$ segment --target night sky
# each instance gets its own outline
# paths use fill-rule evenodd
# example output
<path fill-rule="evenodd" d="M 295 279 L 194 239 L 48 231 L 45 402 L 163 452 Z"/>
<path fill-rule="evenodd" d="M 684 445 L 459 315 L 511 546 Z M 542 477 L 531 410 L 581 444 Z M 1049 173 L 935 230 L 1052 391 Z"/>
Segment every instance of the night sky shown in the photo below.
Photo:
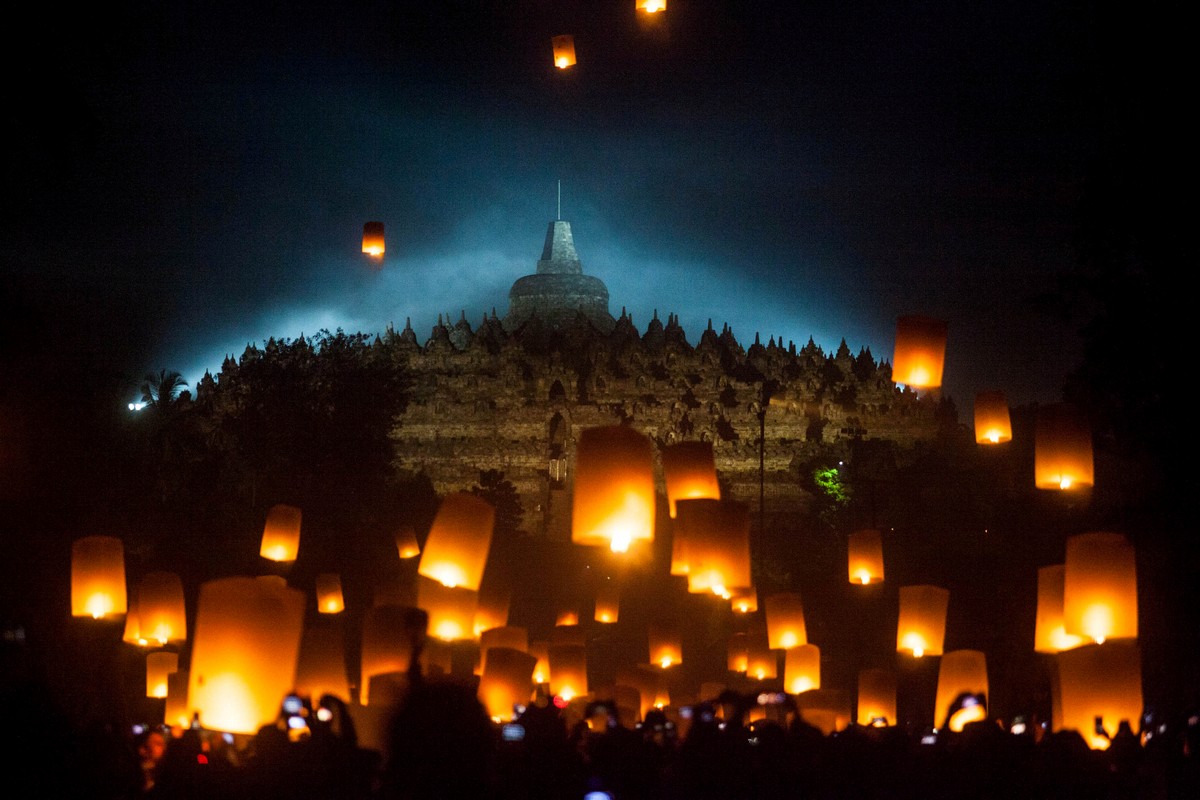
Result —
<path fill-rule="evenodd" d="M 693 345 L 708 321 L 730 324 L 744 346 L 760 335 L 836 348 L 840 340 L 890 361 L 897 315 L 922 313 L 949 321 L 946 389 L 965 421 L 976 390 L 1003 388 L 1013 404 L 1056 401 L 1081 351 L 1077 332 L 1086 308 L 1065 319 L 1047 299 L 1075 268 L 1082 210 L 1129 109 L 1126 71 L 1144 55 L 1141 25 L 1078 2 L 672 2 L 655 27 L 638 25 L 631 2 L 301 2 L 117 2 L 7 30 L 5 59 L 12 90 L 5 163 L 12 209 L 3 225 L 6 348 L 57 354 L 78 348 L 132 400 L 142 374 L 164 368 L 181 370 L 190 383 L 251 342 L 337 328 L 375 332 L 409 318 L 423 342 L 440 312 L 478 324 L 484 312 L 507 313 L 507 288 L 534 269 L 562 180 L 562 216 L 571 222 L 585 271 L 607 282 L 614 316 L 625 306 L 641 331 L 654 313 L 677 312 Z M 386 223 L 388 255 L 376 272 L 358 250 L 366 220 Z M 560 73 L 551 64 L 550 37 L 573 34 L 580 64 Z"/>

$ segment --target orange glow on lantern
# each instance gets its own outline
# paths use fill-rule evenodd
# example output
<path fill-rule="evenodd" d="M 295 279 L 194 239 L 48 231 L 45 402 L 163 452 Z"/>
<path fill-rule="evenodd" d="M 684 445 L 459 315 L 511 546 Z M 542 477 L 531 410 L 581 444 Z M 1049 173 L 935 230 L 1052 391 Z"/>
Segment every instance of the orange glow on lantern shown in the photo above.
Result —
<path fill-rule="evenodd" d="M 747 673 L 748 668 L 748 651 L 749 643 L 747 634 L 743 632 L 736 632 L 730 635 L 727 646 L 727 670 L 733 672 Z"/>
<path fill-rule="evenodd" d="M 1037 488 L 1051 490 L 1068 490 L 1091 487 L 1094 483 L 1094 466 L 1091 431 L 1084 420 L 1062 404 L 1038 408 L 1035 429 L 1035 484 Z"/>
<path fill-rule="evenodd" d="M 474 630 L 477 637 L 488 629 L 504 627 L 508 625 L 511 600 L 511 592 L 507 587 L 496 581 L 485 578 L 481 585 L 478 598 L 478 604 L 474 621 Z"/>
<path fill-rule="evenodd" d="M 900 605 L 897 633 L 897 652 L 909 652 L 915 657 L 942 654 L 944 644 L 945 626 L 949 595 L 948 590 L 930 585 L 900 587 L 899 595 Z"/>
<path fill-rule="evenodd" d="M 635 0 L 635 8 L 639 13 L 652 15 L 664 11 L 667 7 L 667 0 Z"/>
<path fill-rule="evenodd" d="M 666 669 L 682 663 L 682 646 L 681 639 L 678 629 L 672 625 L 660 623 L 651 623 L 648 629 L 649 661 L 662 669 Z"/>
<path fill-rule="evenodd" d="M 1091 644 L 1058 654 L 1060 697 L 1063 729 L 1076 729 L 1093 749 L 1107 749 L 1110 743 L 1108 737 L 1114 736 L 1121 721 L 1127 721 L 1136 733 L 1140 725 L 1143 703 L 1140 651 L 1135 641 L 1123 640 L 1099 645 Z M 1099 718 L 1107 736 L 1097 733 L 1095 721 Z"/>
<path fill-rule="evenodd" d="M 129 599 L 122 638 L 124 642 L 138 646 L 147 647 L 151 644 L 149 640 L 141 636 L 139 616 L 137 608 L 137 600 L 136 595 Z"/>
<path fill-rule="evenodd" d="M 574 698 L 583 697 L 588 694 L 587 665 L 586 647 L 574 645 L 556 645 L 548 647 L 549 681 L 551 694 L 569 702 Z"/>
<path fill-rule="evenodd" d="M 72 616 L 99 619 L 123 615 L 127 612 L 127 597 L 123 545 L 119 538 L 107 536 L 88 536 L 75 541 L 72 547 L 71 582 Z"/>
<path fill-rule="evenodd" d="M 495 510 L 488 502 L 468 493 L 450 494 L 443 500 L 432 525 L 418 568 L 419 574 L 437 581 L 447 587 L 459 587 L 478 593 L 493 534 Z"/>
<path fill-rule="evenodd" d="M 915 315 L 898 318 L 893 365 L 893 379 L 896 383 L 918 389 L 937 388 L 942 385 L 943 370 L 947 338 L 947 323 L 943 320 Z"/>
<path fill-rule="evenodd" d="M 730 500 L 691 499 L 680 501 L 677 507 L 676 531 L 685 533 L 688 543 L 688 591 L 692 593 L 710 592 L 725 599 L 732 599 L 732 588 L 749 586 L 751 582 L 750 553 L 750 524 L 749 509 L 746 504 Z"/>
<path fill-rule="evenodd" d="M 897 724 L 897 681 L 895 673 L 888 670 L 878 669 L 866 669 L 859 672 L 858 691 L 857 724 L 864 726 L 877 726 L 884 725 L 893 726 Z"/>
<path fill-rule="evenodd" d="M 538 659 L 522 650 L 502 646 L 491 648 L 482 671 L 478 693 L 488 714 L 495 722 L 507 722 L 517 715 L 515 706 L 529 703 L 533 688 L 532 676 Z"/>
<path fill-rule="evenodd" d="M 146 654 L 146 696 L 152 698 L 166 698 L 168 693 L 168 676 L 178 670 L 178 654 L 170 651 L 159 651 Z"/>
<path fill-rule="evenodd" d="M 1059 564 L 1038 569 L 1038 598 L 1035 631 L 1035 652 L 1056 653 L 1076 647 L 1088 641 L 1082 637 L 1066 633 L 1064 621 L 1064 603 L 1065 565 Z"/>
<path fill-rule="evenodd" d="M 561 35 L 552 37 L 552 43 L 554 64 L 558 69 L 563 70 L 568 68 L 576 64 L 576 54 L 572 35 Z"/>
<path fill-rule="evenodd" d="M 670 516 L 673 520 L 677 515 L 677 502 L 682 499 L 721 499 L 711 442 L 685 441 L 666 446 L 661 453 Z"/>
<path fill-rule="evenodd" d="M 419 544 L 416 538 L 415 532 L 411 526 L 404 526 L 395 534 L 395 540 L 398 552 L 399 558 L 403 560 L 409 559 L 420 555 L 421 551 Z"/>
<path fill-rule="evenodd" d="M 572 541 L 579 545 L 605 546 L 618 553 L 627 552 L 635 541 L 653 541 L 656 498 L 653 459 L 653 443 L 649 438 L 627 426 L 616 425 L 584 429 L 580 435 L 576 450 L 577 460 L 573 497 Z"/>
<path fill-rule="evenodd" d="M 427 612 L 429 618 L 428 629 L 430 635 L 444 641 L 475 639 L 474 621 L 477 609 L 478 593 L 466 588 L 445 586 L 437 581 L 425 578 L 418 578 L 418 607 Z"/>
<path fill-rule="evenodd" d="M 1069 537 L 1066 544 L 1066 562 L 1064 568 L 1063 618 L 1065 631 L 1101 643 L 1114 638 L 1137 638 L 1138 632 L 1137 578 L 1135 550 L 1126 538 L 1119 533 L 1095 532 Z"/>
<path fill-rule="evenodd" d="M 371 221 L 364 224 L 362 242 L 362 252 L 376 259 L 381 259 L 386 252 L 384 230 L 384 222 Z"/>
<path fill-rule="evenodd" d="M 748 587 L 740 587 L 731 589 L 731 608 L 736 612 L 745 614 L 754 612 L 758 610 L 757 591 L 752 585 Z"/>
<path fill-rule="evenodd" d="M 594 621 L 607 624 L 616 623 L 619 617 L 619 587 L 608 582 L 597 589 L 594 613 Z"/>
<path fill-rule="evenodd" d="M 940 661 L 934 716 L 935 726 L 940 728 L 947 725 L 955 732 L 961 732 L 964 723 L 980 718 L 986 718 L 986 709 L 981 709 L 982 717 L 970 712 L 948 719 L 953 702 L 964 693 L 989 696 L 989 689 L 985 653 L 975 650 L 958 650 L 945 653 Z"/>
<path fill-rule="evenodd" d="M 205 582 L 200 588 L 188 685 L 188 707 L 198 712 L 201 726 L 227 732 L 253 734 L 259 727 L 277 720 L 283 697 L 294 688 L 306 598 L 302 592 L 252 578 L 234 577 Z"/>
<path fill-rule="evenodd" d="M 828 736 L 849 726 L 852 718 L 850 701 L 847 692 L 833 689 L 816 689 L 796 695 L 795 700 L 797 709 L 805 722 L 820 729 L 823 735 Z"/>
<path fill-rule="evenodd" d="M 573 608 L 561 608 L 556 615 L 556 627 L 570 627 L 579 625 L 579 614 L 577 610 Z"/>
<path fill-rule="evenodd" d="M 537 662 L 534 669 L 533 677 L 535 684 L 544 684 L 549 682 L 549 643 L 545 641 L 533 641 L 529 643 L 528 652 L 536 658 Z"/>
<path fill-rule="evenodd" d="M 849 583 L 863 585 L 882 582 L 884 578 L 884 565 L 881 532 L 876 529 L 863 529 L 850 534 L 848 538 L 848 569 Z"/>
<path fill-rule="evenodd" d="M 779 592 L 764 599 L 764 605 L 769 645 L 771 649 L 790 649 L 807 643 L 806 627 L 802 602 L 799 594 L 791 592 Z"/>
<path fill-rule="evenodd" d="M 323 695 L 333 695 L 349 703 L 350 693 L 346 665 L 344 640 L 340 625 L 330 620 L 323 620 L 321 624 L 313 624 L 306 627 L 302 637 L 295 682 L 295 693 L 310 698 L 315 707 Z"/>
<path fill-rule="evenodd" d="M 746 673 L 747 677 L 757 680 L 775 680 L 778 675 L 778 660 L 776 652 L 769 647 L 769 640 L 767 636 L 762 634 L 748 635 L 747 644 L 747 666 Z"/>
<path fill-rule="evenodd" d="M 315 583 L 315 590 L 318 612 L 324 614 L 334 614 L 341 613 L 345 607 L 340 578 L 336 573 L 321 573 L 316 576 Z"/>
<path fill-rule="evenodd" d="M 182 642 L 187 640 L 185 601 L 182 583 L 178 574 L 169 572 L 149 572 L 142 578 L 137 591 L 137 614 L 138 638 L 161 646 L 171 642 Z"/>
<path fill-rule="evenodd" d="M 792 694 L 799 694 L 810 691 L 820 689 L 821 684 L 820 669 L 820 650 L 816 645 L 804 644 L 787 650 L 785 656 L 785 672 L 784 683 L 785 691 Z"/>
<path fill-rule="evenodd" d="M 981 391 L 976 394 L 974 404 L 974 427 L 976 442 L 980 444 L 996 444 L 1012 441 L 1012 430 L 1009 409 L 1004 393 L 1000 391 Z"/>
<path fill-rule="evenodd" d="M 260 555 L 264 558 L 278 562 L 291 562 L 297 559 L 300 539 L 302 514 L 300 509 L 286 504 L 277 504 L 270 509 L 265 523 L 261 542 Z"/>
<path fill-rule="evenodd" d="M 414 642 L 424 638 L 426 618 L 409 607 L 386 605 L 368 609 L 363 618 L 361 653 L 361 679 L 359 684 L 360 704 L 369 705 L 370 684 L 372 676 L 407 672 L 410 666 Z"/>

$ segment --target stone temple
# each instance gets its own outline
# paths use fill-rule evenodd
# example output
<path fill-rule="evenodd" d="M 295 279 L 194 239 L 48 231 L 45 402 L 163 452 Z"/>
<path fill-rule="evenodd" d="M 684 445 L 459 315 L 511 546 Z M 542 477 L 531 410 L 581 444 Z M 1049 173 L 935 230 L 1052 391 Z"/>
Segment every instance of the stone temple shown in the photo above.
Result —
<path fill-rule="evenodd" d="M 551 221 L 536 272 L 516 279 L 510 291 L 508 312 L 502 320 L 494 311 L 473 328 L 463 314 L 455 324 L 442 316 L 422 344 L 410 326 L 385 333 L 405 353 L 412 380 L 409 405 L 392 432 L 399 470 L 427 476 L 439 494 L 470 489 L 484 470 L 498 470 L 516 487 L 523 507 L 522 530 L 557 540 L 569 539 L 571 477 L 575 443 L 583 428 L 628 423 L 662 446 L 687 439 L 712 441 L 723 491 L 763 512 L 766 519 L 794 512 L 808 502 L 798 470 L 806 459 L 873 439 L 904 447 L 935 436 L 939 425 L 936 403 L 895 386 L 888 363 L 877 363 L 867 348 L 853 356 L 843 340 L 836 353 L 827 354 L 811 340 L 801 348 L 772 339 L 742 347 L 727 324 L 718 333 L 711 322 L 692 344 L 672 312 L 662 321 L 656 312 L 641 331 L 624 310 L 614 319 L 605 283 L 583 272 L 568 221 Z"/>

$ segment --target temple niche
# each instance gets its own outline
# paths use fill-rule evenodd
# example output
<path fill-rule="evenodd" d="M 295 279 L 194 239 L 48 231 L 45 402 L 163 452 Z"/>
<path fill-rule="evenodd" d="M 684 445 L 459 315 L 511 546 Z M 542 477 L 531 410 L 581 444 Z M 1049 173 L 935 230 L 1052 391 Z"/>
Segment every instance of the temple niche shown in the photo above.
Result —
<path fill-rule="evenodd" d="M 801 348 L 773 337 L 744 349 L 726 323 L 718 334 L 711 321 L 692 345 L 673 312 L 663 322 L 656 312 L 641 332 L 623 308 L 616 319 L 610 314 L 608 289 L 600 279 L 583 273 L 568 221 L 551 221 L 536 272 L 517 279 L 510 290 L 508 312 L 502 320 L 493 309 L 473 329 L 463 313 L 455 324 L 441 316 L 423 345 L 410 326 L 384 334 L 403 346 L 412 380 L 409 405 L 392 432 L 398 470 L 427 474 L 439 495 L 473 486 L 482 470 L 499 470 L 516 487 L 523 506 L 523 529 L 534 535 L 569 540 L 571 475 L 575 444 L 583 428 L 618 423 L 632 425 L 662 445 L 686 439 L 713 441 L 717 470 L 727 490 L 757 510 L 760 487 L 760 424 L 763 433 L 761 485 L 768 515 L 793 513 L 807 501 L 792 465 L 823 448 L 865 438 L 888 439 L 903 447 L 937 434 L 936 403 L 895 387 L 889 364 L 876 362 L 868 349 L 853 355 L 843 340 L 836 353 L 827 354 L 811 340 Z"/>

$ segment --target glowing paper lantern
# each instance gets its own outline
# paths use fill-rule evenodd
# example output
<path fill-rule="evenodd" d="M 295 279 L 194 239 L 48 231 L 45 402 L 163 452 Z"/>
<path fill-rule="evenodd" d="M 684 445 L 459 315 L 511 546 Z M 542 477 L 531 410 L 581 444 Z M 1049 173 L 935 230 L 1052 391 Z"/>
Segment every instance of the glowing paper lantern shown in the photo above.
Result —
<path fill-rule="evenodd" d="M 1064 587 L 1063 618 L 1065 631 L 1101 643 L 1111 638 L 1136 638 L 1138 634 L 1138 615 L 1136 561 L 1134 549 L 1122 534 L 1100 532 L 1076 535 L 1067 539 Z"/>
<path fill-rule="evenodd" d="M 727 669 L 732 672 L 746 673 L 748 668 L 748 651 L 749 643 L 747 634 L 743 632 L 736 632 L 730 635 L 727 646 Z"/>
<path fill-rule="evenodd" d="M 146 647 L 150 645 L 150 641 L 146 638 L 142 637 L 141 632 L 139 615 L 137 609 L 137 601 L 136 595 L 129 599 L 122 638 L 123 641 L 137 646 Z"/>
<path fill-rule="evenodd" d="M 295 693 L 310 698 L 315 707 L 323 695 L 333 695 L 345 702 L 350 702 L 350 692 L 346 666 L 344 639 L 339 625 L 325 619 L 322 624 L 306 625 L 302 638 L 295 683 Z"/>
<path fill-rule="evenodd" d="M 560 608 L 556 616 L 556 627 L 574 627 L 579 625 L 579 614 L 576 608 L 571 607 Z"/>
<path fill-rule="evenodd" d="M 362 242 L 362 252 L 376 259 L 382 259 L 386 250 L 385 246 L 384 223 L 377 221 L 371 221 L 364 224 Z"/>
<path fill-rule="evenodd" d="M 548 683 L 550 674 L 549 669 L 549 643 L 544 641 L 534 641 L 529 644 L 528 652 L 536 658 L 537 662 L 534 668 L 533 677 L 535 684 L 541 684 Z"/>
<path fill-rule="evenodd" d="M 95 619 L 124 615 L 127 610 L 127 595 L 122 541 L 116 537 L 104 536 L 88 536 L 75 541 L 72 547 L 71 580 L 72 615 L 78 617 L 91 617 Z"/>
<path fill-rule="evenodd" d="M 448 587 L 459 587 L 478 592 L 493 533 L 495 510 L 489 503 L 469 493 L 455 493 L 447 496 L 443 501 L 433 522 L 418 569 L 419 574 L 435 580 Z"/>
<path fill-rule="evenodd" d="M 1000 391 L 981 391 L 976 394 L 974 405 L 974 426 L 976 441 L 980 444 L 996 444 L 1012 441 L 1012 430 L 1009 410 L 1005 395 Z"/>
<path fill-rule="evenodd" d="M 576 54 L 572 35 L 561 35 L 552 37 L 552 44 L 554 61 L 554 65 L 561 70 L 566 69 L 576 64 Z"/>
<path fill-rule="evenodd" d="M 754 612 L 758 610 L 757 592 L 753 586 L 735 588 L 731 590 L 731 607 L 736 612 L 745 614 Z"/>
<path fill-rule="evenodd" d="M 410 666 L 414 641 L 424 637 L 426 617 L 415 613 L 415 609 L 398 606 L 382 606 L 369 609 L 364 615 L 363 622 L 361 652 L 361 679 L 359 687 L 361 705 L 369 705 L 370 681 L 373 676 L 397 672 L 407 672 Z"/>
<path fill-rule="evenodd" d="M 409 559 L 420 555 L 421 551 L 420 547 L 416 538 L 415 532 L 411 526 L 405 526 L 396 534 L 395 539 L 398 551 L 398 554 L 401 559 Z"/>
<path fill-rule="evenodd" d="M 345 608 L 340 578 L 336 573 L 323 573 L 316 576 L 315 587 L 318 611 L 323 614 L 334 614 L 341 613 Z"/>
<path fill-rule="evenodd" d="M 965 722 L 986 718 L 986 707 L 973 712 L 969 709 L 950 717 L 950 710 L 955 700 L 965 693 L 987 697 L 989 692 L 985 653 L 975 650 L 958 650 L 945 653 L 940 661 L 934 718 L 935 726 L 940 727 L 946 725 L 948 716 L 950 729 L 960 733 Z"/>
<path fill-rule="evenodd" d="M 899 597 L 900 607 L 897 634 L 897 652 L 911 652 L 916 657 L 927 655 L 941 655 L 944 644 L 945 626 L 949 595 L 948 590 L 930 585 L 900 587 Z"/>
<path fill-rule="evenodd" d="M 848 574 L 850 583 L 862 585 L 882 582 L 884 578 L 884 568 L 881 532 L 876 529 L 864 529 L 850 534 L 848 538 Z"/>
<path fill-rule="evenodd" d="M 816 645 L 804 644 L 787 650 L 785 657 L 785 669 L 784 686 L 786 691 L 792 694 L 799 694 L 819 689 L 821 684 L 820 675 L 820 650 Z"/>
<path fill-rule="evenodd" d="M 1035 429 L 1035 484 L 1038 489 L 1067 490 L 1090 487 L 1094 485 L 1094 467 L 1091 432 L 1085 421 L 1062 404 L 1038 408 Z"/>
<path fill-rule="evenodd" d="M 178 654 L 170 651 L 159 651 L 146 654 L 146 696 L 152 698 L 166 698 L 168 694 L 168 676 L 178 670 Z"/>
<path fill-rule="evenodd" d="M 747 677 L 759 680 L 774 680 L 778 673 L 778 660 L 776 652 L 769 647 L 769 640 L 766 635 L 755 634 L 749 636 L 747 642 L 747 666 L 746 673 Z"/>
<path fill-rule="evenodd" d="M 167 693 L 164 708 L 164 724 L 174 727 L 181 728 L 187 727 L 192 719 L 192 714 L 188 707 L 187 696 L 189 680 L 189 672 L 185 670 L 178 670 L 167 675 Z"/>
<path fill-rule="evenodd" d="M 901 316 L 898 320 L 893 365 L 893 379 L 896 383 L 919 389 L 941 387 L 947 338 L 947 323 L 942 320 L 921 316 Z"/>
<path fill-rule="evenodd" d="M 200 589 L 189 677 L 188 706 L 199 713 L 200 722 L 204 727 L 236 733 L 256 733 L 259 727 L 277 719 L 283 698 L 294 687 L 306 598 L 302 592 L 255 579 L 236 577 L 210 581 L 201 585 Z"/>
<path fill-rule="evenodd" d="M 616 677 L 616 685 L 633 687 L 638 692 L 638 715 L 643 718 L 651 709 L 655 708 L 663 693 L 662 689 L 665 677 L 660 668 L 652 665 L 639 665 L 635 667 L 622 667 L 617 670 Z"/>
<path fill-rule="evenodd" d="M 643 14 L 647 14 L 652 15 L 665 10 L 667 7 L 667 0 L 635 0 L 635 7 L 637 11 Z"/>
<path fill-rule="evenodd" d="M 897 725 L 896 703 L 897 695 L 897 681 L 895 673 L 880 669 L 866 669 L 859 672 L 858 691 L 857 724 L 864 726 Z"/>
<path fill-rule="evenodd" d="M 488 629 L 505 627 L 508 623 L 511 600 L 511 592 L 508 586 L 499 581 L 490 579 L 485 569 L 485 577 L 481 584 L 478 597 L 478 602 L 474 622 L 474 631 L 477 636 Z"/>
<path fill-rule="evenodd" d="M 302 513 L 300 509 L 289 505 L 279 504 L 270 508 L 264 528 L 260 550 L 261 557 L 278 562 L 287 562 L 296 561 L 300 538 Z"/>
<path fill-rule="evenodd" d="M 506 626 L 489 629 L 480 634 L 480 652 L 481 656 L 480 675 L 486 667 L 488 654 L 491 649 L 501 647 L 526 652 L 529 646 L 527 629 L 515 626 Z M 530 675 L 536 663 L 536 657 L 530 666 Z"/>
<path fill-rule="evenodd" d="M 137 614 L 138 638 L 161 646 L 171 642 L 182 642 L 187 639 L 185 599 L 182 583 L 178 574 L 167 572 L 149 572 L 142 578 L 137 591 Z"/>
<path fill-rule="evenodd" d="M 653 541 L 656 497 L 653 462 L 653 443 L 649 438 L 625 425 L 594 427 L 582 431 L 577 446 L 577 461 L 573 498 L 572 541 L 579 545 L 607 546 L 614 552 L 626 552 L 634 541 Z"/>
<path fill-rule="evenodd" d="M 1035 651 L 1045 653 L 1055 653 L 1073 648 L 1085 643 L 1087 639 L 1066 632 L 1063 618 L 1064 599 L 1065 565 L 1059 564 L 1038 569 L 1038 597 L 1035 632 Z"/>
<path fill-rule="evenodd" d="M 789 592 L 780 592 L 767 597 L 764 602 L 765 615 L 770 649 L 790 649 L 807 643 L 806 627 L 800 594 Z"/>
<path fill-rule="evenodd" d="M 608 583 L 598 588 L 595 602 L 594 621 L 607 624 L 616 623 L 619 617 L 619 588 L 615 585 Z"/>
<path fill-rule="evenodd" d="M 661 452 L 670 516 L 674 519 L 677 515 L 677 502 L 682 499 L 720 499 L 720 494 L 711 442 L 685 441 L 664 447 Z"/>
<path fill-rule="evenodd" d="M 476 616 L 478 593 L 466 588 L 445 586 L 434 580 L 418 578 L 418 607 L 427 612 L 429 618 L 428 629 L 431 636 L 447 641 L 475 639 L 474 620 Z"/>
<path fill-rule="evenodd" d="M 850 724 L 852 717 L 849 696 L 843 691 L 831 689 L 816 689 L 796 695 L 795 700 L 797 709 L 805 722 L 818 728 L 826 736 L 845 729 Z"/>
<path fill-rule="evenodd" d="M 588 692 L 586 647 L 574 645 L 557 645 L 549 647 L 548 652 L 550 690 L 552 694 L 568 702 L 574 698 L 587 696 Z"/>
<path fill-rule="evenodd" d="M 649 662 L 665 669 L 682 663 L 682 648 L 681 639 L 678 629 L 672 625 L 657 623 L 651 623 L 648 629 L 649 653 Z"/>
<path fill-rule="evenodd" d="M 749 508 L 745 503 L 707 499 L 680 500 L 677 506 L 676 531 L 685 534 L 688 542 L 688 591 L 692 593 L 710 592 L 726 599 L 731 599 L 733 587 L 748 587 L 751 582 L 750 553 L 750 525 Z"/>
<path fill-rule="evenodd" d="M 1060 688 L 1063 729 L 1076 729 L 1093 749 L 1106 749 L 1109 745 L 1109 738 L 1115 734 L 1121 721 L 1127 721 L 1136 733 L 1139 727 L 1143 706 L 1140 650 L 1135 641 L 1110 641 L 1103 645 L 1087 645 L 1057 654 Z M 1100 718 L 1107 737 L 1096 732 L 1096 717 Z"/>
<path fill-rule="evenodd" d="M 526 705 L 530 699 L 533 687 L 532 678 L 537 659 L 524 651 L 507 647 L 494 647 L 488 653 L 481 677 L 478 694 L 488 713 L 495 722 L 509 721 L 517 715 L 516 707 Z"/>

